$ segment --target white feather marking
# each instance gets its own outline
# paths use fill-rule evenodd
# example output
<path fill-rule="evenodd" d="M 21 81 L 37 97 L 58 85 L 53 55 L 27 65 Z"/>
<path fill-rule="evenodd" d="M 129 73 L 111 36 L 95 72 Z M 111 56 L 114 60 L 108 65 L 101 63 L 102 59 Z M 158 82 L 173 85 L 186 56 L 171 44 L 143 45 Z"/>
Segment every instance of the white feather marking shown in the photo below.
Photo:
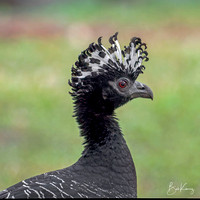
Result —
<path fill-rule="evenodd" d="M 74 197 L 72 196 L 71 195 L 66 193 L 66 192 L 63 191 L 58 187 L 52 183 L 50 183 L 50 184 L 60 191 L 62 193 L 72 198 Z"/>
<path fill-rule="evenodd" d="M 23 183 L 27 185 L 29 184 L 24 181 L 26 180 L 23 180 L 22 183 Z"/>
<path fill-rule="evenodd" d="M 38 196 L 38 198 L 42 198 L 41 197 L 38 191 L 34 189 L 27 185 L 23 185 L 23 187 L 25 187 L 32 191 L 34 191 Z"/>
<path fill-rule="evenodd" d="M 58 177 L 55 175 L 48 175 L 56 178 L 57 178 L 57 179 L 62 181 L 64 184 L 65 181 L 59 177 Z"/>
<path fill-rule="evenodd" d="M 73 180 L 70 181 L 76 184 L 77 184 L 79 183 Z"/>
<path fill-rule="evenodd" d="M 60 182 L 60 187 L 63 188 L 62 184 Z"/>
<path fill-rule="evenodd" d="M 88 192 L 98 195 L 96 196 L 101 196 L 99 194 L 89 189 L 88 188 L 88 187 L 82 184 L 80 185 L 82 186 L 86 189 L 84 190 L 90 191 Z"/>
<path fill-rule="evenodd" d="M 30 193 L 32 192 L 27 189 L 26 191 L 30 194 L 32 194 Z"/>
<path fill-rule="evenodd" d="M 36 182 L 34 183 L 41 185 L 46 185 L 46 183 Z"/>
<path fill-rule="evenodd" d="M 24 192 L 27 196 L 28 199 L 30 195 L 28 194 L 26 190 L 24 190 Z"/>
<path fill-rule="evenodd" d="M 84 78 L 89 75 L 91 75 L 91 72 L 81 72 L 82 74 L 83 75 L 78 77 L 80 78 Z"/>
<path fill-rule="evenodd" d="M 74 197 L 66 193 L 58 187 L 52 183 L 49 183 L 56 188 L 62 193 L 72 198 Z"/>
<path fill-rule="evenodd" d="M 113 193 L 107 190 L 105 190 L 103 189 L 98 187 L 97 189 L 103 191 L 104 192 L 111 193 Z"/>
<path fill-rule="evenodd" d="M 42 186 L 38 186 L 41 188 L 45 190 L 53 195 L 53 198 L 57 198 L 56 194 L 46 188 Z"/>
<path fill-rule="evenodd" d="M 80 193 L 77 193 L 82 199 L 83 197 Z"/>
<path fill-rule="evenodd" d="M 61 197 L 64 198 L 65 198 L 63 194 L 61 192 Z"/>
<path fill-rule="evenodd" d="M 102 45 L 101 46 L 104 50 L 106 54 L 110 56 L 110 54 L 108 50 Z"/>
<path fill-rule="evenodd" d="M 88 196 L 84 194 L 81 194 L 83 198 L 88 198 Z"/>
<path fill-rule="evenodd" d="M 122 57 L 121 50 L 118 40 L 113 41 L 115 42 L 115 45 L 117 49 L 117 59 L 119 59 L 119 62 L 122 63 Z"/>
<path fill-rule="evenodd" d="M 9 192 L 6 198 L 9 198 L 10 194 L 10 192 Z"/>
<path fill-rule="evenodd" d="M 41 193 L 43 199 L 44 197 L 45 199 L 44 193 L 42 191 L 38 191 Z"/>

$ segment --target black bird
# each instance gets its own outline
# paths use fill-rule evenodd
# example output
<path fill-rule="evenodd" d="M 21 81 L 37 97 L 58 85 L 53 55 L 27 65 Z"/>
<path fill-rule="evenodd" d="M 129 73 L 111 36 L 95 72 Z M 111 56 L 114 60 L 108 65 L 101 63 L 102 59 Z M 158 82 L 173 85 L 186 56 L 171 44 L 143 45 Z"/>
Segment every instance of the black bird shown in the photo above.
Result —
<path fill-rule="evenodd" d="M 114 113 L 114 110 L 131 100 L 138 97 L 153 99 L 153 94 L 150 88 L 146 85 L 136 81 L 139 74 L 142 73 L 145 67 L 141 63 L 148 60 L 146 48 L 146 44 L 142 43 L 141 39 L 137 37 L 133 37 L 127 47 L 122 51 L 118 42 L 116 32 L 109 40 L 111 46 L 108 50 L 101 44 L 101 36 L 98 40 L 98 43 L 91 43 L 88 48 L 79 55 L 78 60 L 72 68 L 72 77 L 69 83 L 72 88 L 71 94 L 74 101 L 74 115 L 79 125 L 81 136 L 85 138 L 83 154 L 78 161 L 70 167 L 42 174 L 22 181 L 0 192 L 0 198 L 71 198 L 75 197 L 80 198 L 95 198 L 114 197 L 118 198 L 129 197 L 137 197 L 137 181 L 135 167 L 129 150 L 125 141 Z"/>

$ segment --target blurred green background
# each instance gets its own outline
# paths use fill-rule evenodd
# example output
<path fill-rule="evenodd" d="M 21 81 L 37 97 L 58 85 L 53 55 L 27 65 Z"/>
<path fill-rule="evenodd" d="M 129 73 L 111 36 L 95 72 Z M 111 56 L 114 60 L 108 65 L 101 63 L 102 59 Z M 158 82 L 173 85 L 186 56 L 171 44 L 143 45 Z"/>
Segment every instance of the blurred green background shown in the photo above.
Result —
<path fill-rule="evenodd" d="M 146 69 L 143 75 L 139 76 L 140 81 L 150 86 L 154 92 L 154 102 L 144 99 L 136 99 L 116 111 L 124 135 L 133 157 L 136 166 L 138 181 L 138 197 L 196 197 L 200 197 L 200 113 L 200 11 L 200 1 L 190 0 L 170 0 L 166 1 L 152 0 L 127 0 L 123 1 L 115 0 L 89 0 L 47 1 L 32 0 L 28 1 L 16 0 L 2 0 L 0 6 L 0 191 L 26 178 L 46 172 L 66 167 L 77 161 L 83 149 L 82 144 L 83 140 L 79 136 L 79 131 L 74 118 L 72 118 L 73 108 L 71 97 L 67 92 L 71 90 L 67 83 L 70 78 L 70 70 L 81 51 L 88 47 L 91 42 L 96 42 L 99 36 L 103 36 L 103 42 L 108 48 L 108 38 L 118 30 L 121 46 L 127 45 L 131 37 L 138 36 L 148 44 L 149 62 L 145 63 Z M 171 181 L 177 187 L 186 183 L 186 187 L 195 189 L 193 195 L 188 191 L 177 191 L 174 195 L 168 196 L 167 191 Z"/>

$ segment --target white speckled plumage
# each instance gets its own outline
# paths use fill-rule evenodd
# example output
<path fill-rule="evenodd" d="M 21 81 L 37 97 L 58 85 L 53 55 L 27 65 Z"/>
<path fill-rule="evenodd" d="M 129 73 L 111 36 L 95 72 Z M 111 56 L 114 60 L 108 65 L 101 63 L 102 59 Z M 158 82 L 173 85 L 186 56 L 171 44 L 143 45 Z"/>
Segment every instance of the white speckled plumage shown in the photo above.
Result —
<path fill-rule="evenodd" d="M 105 68 L 105 64 L 110 70 L 118 70 L 127 71 L 127 73 L 133 73 L 137 71 L 138 69 L 141 73 L 144 66 L 143 67 L 142 64 L 143 59 L 148 60 L 147 55 L 149 54 L 143 49 L 146 49 L 146 44 L 141 42 L 141 39 L 136 37 L 132 38 L 130 42 L 128 47 L 127 48 L 126 46 L 124 50 L 121 50 L 120 45 L 118 41 L 117 36 L 118 33 L 110 37 L 109 41 L 111 45 L 112 46 L 108 49 L 107 49 L 102 45 L 101 40 L 101 36 L 98 40 L 98 44 L 93 43 L 89 45 L 88 49 L 87 49 L 81 53 L 79 57 L 79 61 L 83 63 L 83 65 L 88 66 L 83 68 L 79 66 L 76 70 L 77 74 L 74 74 L 72 78 L 74 77 L 78 78 L 78 80 L 75 84 L 81 83 L 84 78 L 88 76 L 93 76 L 108 72 L 107 68 L 106 70 Z M 93 75 L 94 71 L 97 74 Z"/>

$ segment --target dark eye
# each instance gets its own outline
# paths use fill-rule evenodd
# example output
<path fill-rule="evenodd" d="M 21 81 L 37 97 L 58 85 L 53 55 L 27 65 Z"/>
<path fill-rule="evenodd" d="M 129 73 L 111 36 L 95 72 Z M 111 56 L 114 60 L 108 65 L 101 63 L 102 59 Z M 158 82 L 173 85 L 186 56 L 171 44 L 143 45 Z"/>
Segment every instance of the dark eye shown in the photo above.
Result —
<path fill-rule="evenodd" d="M 119 83 L 119 87 L 124 88 L 128 85 L 128 82 L 126 80 L 123 80 L 119 81 L 118 85 Z"/>

